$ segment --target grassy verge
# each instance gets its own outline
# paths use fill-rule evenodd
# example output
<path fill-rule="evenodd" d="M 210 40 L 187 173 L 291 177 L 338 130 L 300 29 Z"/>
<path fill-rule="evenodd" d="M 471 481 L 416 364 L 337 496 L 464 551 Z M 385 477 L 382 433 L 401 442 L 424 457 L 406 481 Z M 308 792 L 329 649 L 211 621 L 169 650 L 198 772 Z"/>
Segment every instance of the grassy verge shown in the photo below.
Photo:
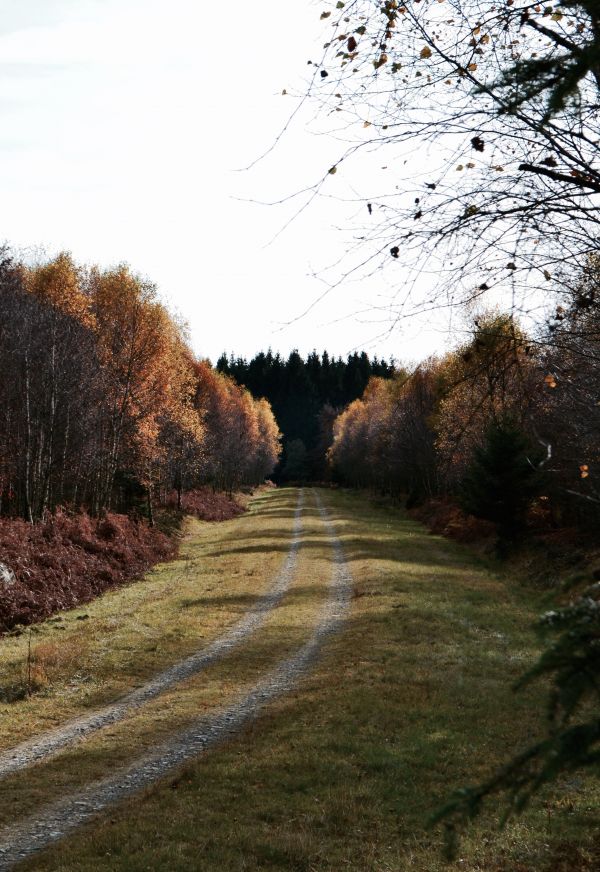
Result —
<path fill-rule="evenodd" d="M 155 567 L 142 581 L 114 591 L 80 608 L 59 614 L 19 635 L 0 638 L 0 750 L 113 699 L 136 686 L 160 670 L 202 647 L 234 622 L 269 587 L 289 548 L 294 512 L 294 498 L 274 494 L 263 514 L 261 509 L 267 495 L 259 495 L 249 512 L 238 519 L 214 525 L 189 519 L 178 560 Z M 31 642 L 32 697 L 27 699 L 28 649 Z M 258 550 L 268 530 L 272 547 L 268 552 Z M 240 550 L 239 542 L 244 541 L 246 550 Z"/>
<path fill-rule="evenodd" d="M 95 734 L 81 744 L 31 768 L 14 774 L 0 781 L 0 825 L 9 823 L 17 816 L 33 813 L 38 804 L 56 799 L 137 759 L 146 751 L 210 710 L 226 706 L 233 698 L 245 693 L 267 672 L 302 645 L 311 633 L 327 593 L 330 572 L 328 540 L 315 507 L 307 506 L 303 515 L 304 547 L 299 556 L 296 576 L 288 594 L 257 631 L 220 661 L 165 693 L 125 720 Z M 255 555 L 270 547 L 277 549 L 277 533 L 271 542 L 265 530 L 255 530 L 253 540 L 245 539 L 231 549 L 242 554 L 244 561 L 254 561 Z M 233 590 L 223 590 L 223 599 L 240 600 Z M 247 594 L 242 599 L 246 607 L 252 604 L 253 597 Z M 296 497 L 288 492 L 285 496 L 292 508 Z M 212 601 L 210 596 L 204 599 L 204 609 Z"/>
<path fill-rule="evenodd" d="M 279 701 L 235 739 L 26 864 L 24 868 L 39 870 L 272 870 L 413 870 L 435 872 L 444 868 L 439 852 L 439 835 L 424 830 L 424 821 L 453 787 L 478 779 L 537 734 L 542 691 L 515 697 L 509 687 L 537 653 L 530 626 L 537 607 L 533 593 L 491 575 L 458 545 L 430 535 L 400 512 L 369 506 L 355 494 L 325 493 L 343 540 L 356 583 L 356 596 L 345 632 L 329 643 L 326 655 L 292 695 Z M 517 822 L 499 834 L 490 818 L 477 825 L 465 840 L 459 870 L 501 872 L 551 872 L 599 869 L 599 860 L 593 840 L 600 795 L 595 784 L 580 779 L 548 793 Z M 239 553 L 262 564 L 272 558 L 272 527 L 289 520 L 290 491 L 264 495 L 249 518 L 264 526 L 264 537 L 244 538 L 243 518 L 233 523 Z M 232 687 L 247 680 L 285 648 L 286 621 L 277 617 L 269 630 L 249 648 L 250 667 L 240 655 L 221 667 Z M 303 557 L 303 572 L 318 584 L 304 594 L 307 615 L 298 617 L 287 642 L 297 645 L 321 595 L 317 588 L 326 560 L 321 539 L 316 534 Z M 263 660 L 259 649 L 266 644 L 271 653 Z M 117 752 L 108 744 L 103 759 Z"/>

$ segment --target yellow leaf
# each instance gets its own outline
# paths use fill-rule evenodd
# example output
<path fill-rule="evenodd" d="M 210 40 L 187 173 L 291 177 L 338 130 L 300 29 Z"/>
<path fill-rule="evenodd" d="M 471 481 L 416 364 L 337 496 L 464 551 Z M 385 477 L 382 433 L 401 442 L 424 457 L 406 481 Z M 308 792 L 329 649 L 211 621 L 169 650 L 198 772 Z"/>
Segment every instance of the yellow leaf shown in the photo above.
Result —
<path fill-rule="evenodd" d="M 472 62 L 474 63 L 470 63 L 467 68 L 469 71 L 473 71 L 477 70 L 477 63 L 476 63 Z"/>

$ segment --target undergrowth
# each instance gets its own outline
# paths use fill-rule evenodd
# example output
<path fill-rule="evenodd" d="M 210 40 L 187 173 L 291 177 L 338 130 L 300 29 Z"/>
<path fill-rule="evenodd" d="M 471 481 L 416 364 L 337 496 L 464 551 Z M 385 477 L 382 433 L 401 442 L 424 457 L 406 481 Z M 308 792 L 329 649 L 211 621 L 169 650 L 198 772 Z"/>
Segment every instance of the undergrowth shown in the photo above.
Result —
<path fill-rule="evenodd" d="M 58 611 L 69 609 L 93 599 L 104 592 L 139 577 L 155 564 L 173 558 L 177 552 L 179 531 L 183 514 L 190 514 L 204 521 L 220 521 L 232 519 L 246 510 L 231 496 L 203 488 L 183 494 L 181 513 L 176 511 L 176 494 L 169 495 L 166 509 L 157 513 L 158 526 L 152 528 L 142 519 L 110 512 L 101 519 L 94 519 L 84 512 L 73 514 L 59 509 L 44 522 L 32 525 L 21 519 L 0 519 L 0 559 L 8 571 L 0 581 L 0 632 L 5 632 L 43 620 Z"/>
<path fill-rule="evenodd" d="M 44 522 L 36 525 L 17 519 L 0 519 L 0 551 L 3 563 L 14 573 L 14 581 L 2 581 L 0 601 L 0 630 L 5 631 L 41 620 L 60 610 L 68 609 L 94 598 L 104 591 L 138 577 L 154 564 L 172 557 L 176 550 L 176 541 L 144 523 L 119 514 L 107 514 L 103 519 L 94 519 L 84 513 L 71 515 L 59 510 Z"/>

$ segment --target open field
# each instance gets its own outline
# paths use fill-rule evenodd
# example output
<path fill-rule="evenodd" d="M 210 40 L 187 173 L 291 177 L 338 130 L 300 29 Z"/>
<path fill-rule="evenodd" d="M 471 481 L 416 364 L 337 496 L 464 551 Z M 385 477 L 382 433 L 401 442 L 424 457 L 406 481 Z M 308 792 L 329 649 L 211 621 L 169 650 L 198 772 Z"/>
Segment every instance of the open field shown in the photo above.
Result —
<path fill-rule="evenodd" d="M 354 598 L 342 632 L 330 638 L 305 678 L 227 740 L 22 865 L 31 870 L 383 870 L 441 870 L 440 835 L 424 829 L 426 819 L 453 787 L 478 779 L 536 734 L 542 691 L 515 697 L 509 687 L 536 655 L 536 643 L 530 627 L 537 608 L 536 595 L 491 574 L 460 546 L 430 535 L 400 512 L 370 506 L 362 496 L 321 490 L 354 579 Z M 290 489 L 261 493 L 245 516 L 215 526 L 191 521 L 179 561 L 156 568 L 145 580 L 41 626 L 31 637 L 38 689 L 31 698 L 0 705 L 0 751 L 108 702 L 224 633 L 263 597 L 288 556 L 298 492 Z M 174 686 L 127 717 L 41 763 L 0 780 L 0 821 L 5 825 L 127 765 L 201 715 L 224 708 L 309 640 L 327 600 L 332 564 L 331 538 L 311 492 L 306 490 L 296 568 L 288 590 L 253 634 L 203 671 Z M 600 862 L 594 831 L 600 795 L 594 783 L 561 784 L 502 833 L 487 818 L 466 837 L 458 869 L 474 870 L 594 870 Z M 25 681 L 28 636 L 1 640 L 5 686 Z"/>

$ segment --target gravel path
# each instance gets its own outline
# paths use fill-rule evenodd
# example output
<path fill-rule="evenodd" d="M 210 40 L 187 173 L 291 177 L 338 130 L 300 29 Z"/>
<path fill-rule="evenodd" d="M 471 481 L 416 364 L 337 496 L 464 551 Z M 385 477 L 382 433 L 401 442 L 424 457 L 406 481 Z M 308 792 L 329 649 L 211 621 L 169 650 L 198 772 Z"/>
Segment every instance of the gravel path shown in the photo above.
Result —
<path fill-rule="evenodd" d="M 22 859 L 35 853 L 61 838 L 111 805 L 152 784 L 180 764 L 205 752 L 254 717 L 272 700 L 289 691 L 308 669 L 328 637 L 338 629 L 343 620 L 351 599 L 352 579 L 334 526 L 318 495 L 315 491 L 318 508 L 333 549 L 333 566 L 329 597 L 313 633 L 308 642 L 259 681 L 252 690 L 225 709 L 211 716 L 200 719 L 189 728 L 172 737 L 149 755 L 117 773 L 42 809 L 40 813 L 0 832 L 0 870 L 10 869 Z"/>
<path fill-rule="evenodd" d="M 295 573 L 302 532 L 302 510 L 305 496 L 301 489 L 295 512 L 292 538 L 288 555 L 271 588 L 243 617 L 221 636 L 201 650 L 161 672 L 143 685 L 111 704 L 68 722 L 63 726 L 52 730 L 0 754 L 0 778 L 26 767 L 80 741 L 91 733 L 116 723 L 175 685 L 215 663 L 243 641 L 263 624 L 269 613 L 280 601 L 288 589 Z"/>

